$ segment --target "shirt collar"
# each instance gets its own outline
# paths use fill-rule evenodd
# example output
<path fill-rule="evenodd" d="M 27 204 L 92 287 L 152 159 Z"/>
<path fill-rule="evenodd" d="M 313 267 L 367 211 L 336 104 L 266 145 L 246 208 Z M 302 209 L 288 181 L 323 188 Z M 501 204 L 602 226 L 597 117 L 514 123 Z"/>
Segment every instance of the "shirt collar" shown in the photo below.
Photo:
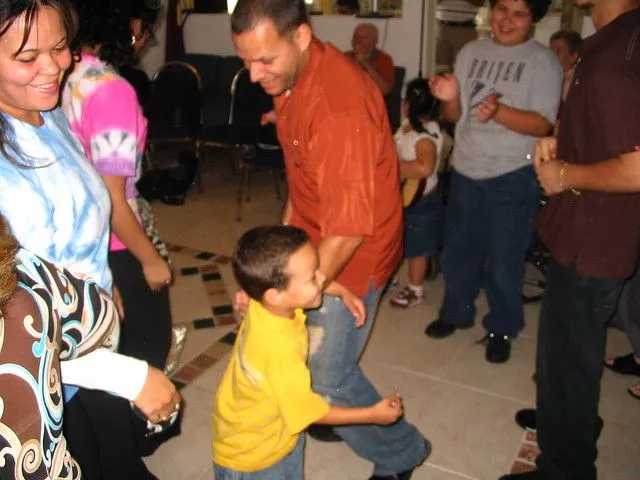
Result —
<path fill-rule="evenodd" d="M 249 305 L 247 314 L 256 321 L 265 323 L 271 328 L 280 329 L 294 329 L 300 324 L 304 325 L 306 318 L 303 310 L 299 308 L 295 310 L 295 316 L 293 319 L 279 316 L 273 314 L 263 307 L 258 301 L 251 299 Z"/>
<path fill-rule="evenodd" d="M 326 48 L 325 44 L 313 36 L 309 48 L 309 58 L 308 62 L 299 78 L 292 88 L 286 91 L 285 95 L 292 91 L 305 91 L 310 85 L 314 74 L 318 69 L 324 56 Z"/>

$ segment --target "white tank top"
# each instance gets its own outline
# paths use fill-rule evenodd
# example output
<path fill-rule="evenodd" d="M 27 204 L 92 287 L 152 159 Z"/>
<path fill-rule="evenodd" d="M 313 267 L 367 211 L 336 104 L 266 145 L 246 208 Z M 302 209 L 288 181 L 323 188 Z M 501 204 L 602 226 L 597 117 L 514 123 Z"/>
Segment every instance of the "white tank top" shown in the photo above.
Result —
<path fill-rule="evenodd" d="M 440 168 L 443 145 L 443 136 L 437 122 L 433 121 L 423 124 L 424 128 L 427 132 L 418 132 L 413 129 L 407 132 L 403 132 L 404 126 L 408 124 L 406 119 L 394 135 L 398 156 L 400 161 L 411 161 L 416 160 L 416 144 L 423 139 L 427 139 L 431 141 L 435 144 L 437 157 L 434 170 L 427 180 L 424 193 L 432 191 L 436 186 L 438 182 L 438 173 Z"/>

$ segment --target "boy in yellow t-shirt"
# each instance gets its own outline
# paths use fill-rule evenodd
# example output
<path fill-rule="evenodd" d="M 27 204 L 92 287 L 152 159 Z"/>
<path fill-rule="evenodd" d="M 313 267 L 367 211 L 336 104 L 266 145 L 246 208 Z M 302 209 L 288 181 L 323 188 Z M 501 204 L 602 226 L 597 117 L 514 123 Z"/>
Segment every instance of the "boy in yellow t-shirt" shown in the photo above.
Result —
<path fill-rule="evenodd" d="M 233 270 L 239 285 L 250 297 L 247 313 L 238 334 L 229 364 L 216 394 L 213 413 L 213 436 L 212 451 L 216 480 L 292 480 L 303 479 L 303 431 L 312 423 L 332 425 L 373 423 L 388 424 L 395 422 L 402 414 L 402 401 L 398 395 L 390 396 L 370 407 L 352 408 L 330 405 L 311 389 L 310 373 L 307 367 L 308 342 L 303 309 L 320 307 L 325 278 L 318 270 L 318 253 L 303 230 L 289 226 L 266 226 L 252 229 L 242 236 L 233 255 Z M 325 290 L 342 297 L 361 324 L 364 320 L 364 306 L 360 300 L 339 284 L 332 282 Z"/>

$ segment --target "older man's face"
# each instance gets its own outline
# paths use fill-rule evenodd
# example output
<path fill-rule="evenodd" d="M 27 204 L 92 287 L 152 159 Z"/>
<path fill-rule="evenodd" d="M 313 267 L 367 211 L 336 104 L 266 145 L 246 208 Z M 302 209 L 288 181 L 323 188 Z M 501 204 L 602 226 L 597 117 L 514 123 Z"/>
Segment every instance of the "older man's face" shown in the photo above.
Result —
<path fill-rule="evenodd" d="M 354 30 L 352 41 L 352 48 L 355 53 L 369 57 L 374 50 L 376 46 L 378 38 L 377 30 L 373 27 L 366 25 L 361 25 Z"/>

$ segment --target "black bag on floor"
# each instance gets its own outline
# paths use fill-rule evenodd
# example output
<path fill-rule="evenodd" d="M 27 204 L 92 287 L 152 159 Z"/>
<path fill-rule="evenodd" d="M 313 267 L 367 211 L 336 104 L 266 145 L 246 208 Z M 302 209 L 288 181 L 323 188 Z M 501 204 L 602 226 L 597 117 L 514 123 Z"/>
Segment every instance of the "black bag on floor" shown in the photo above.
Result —
<path fill-rule="evenodd" d="M 194 153 L 189 151 L 180 152 L 176 163 L 169 168 L 155 169 L 144 173 L 136 185 L 140 195 L 150 202 L 159 198 L 164 204 L 179 205 L 184 204 L 188 190 L 194 181 L 196 175 L 197 165 L 197 159 Z"/>

